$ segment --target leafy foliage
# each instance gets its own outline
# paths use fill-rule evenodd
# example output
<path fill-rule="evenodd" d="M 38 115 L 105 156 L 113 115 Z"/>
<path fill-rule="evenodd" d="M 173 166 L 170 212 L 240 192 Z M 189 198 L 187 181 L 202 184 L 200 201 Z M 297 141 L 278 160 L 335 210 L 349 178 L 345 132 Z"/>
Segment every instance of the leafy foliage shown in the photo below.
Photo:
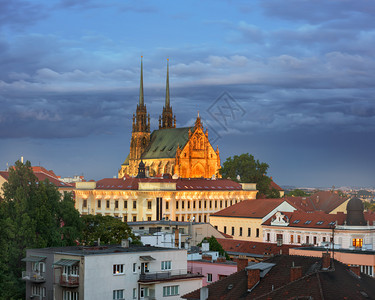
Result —
<path fill-rule="evenodd" d="M 24 299 L 24 284 L 20 279 L 24 263 L 20 261 L 26 254 L 26 248 L 34 248 L 60 246 L 73 245 L 80 236 L 82 225 L 78 212 L 74 207 L 74 201 L 70 192 L 62 195 L 54 185 L 48 181 L 39 182 L 33 172 L 29 160 L 24 164 L 17 160 L 14 167 L 10 169 L 8 181 L 3 184 L 3 197 L 0 203 L 0 246 L 2 250 L 0 254 L 0 299 Z"/>
<path fill-rule="evenodd" d="M 270 198 L 280 198 L 280 193 L 275 189 L 270 186 L 272 181 L 270 177 L 266 176 L 269 166 L 268 164 L 255 159 L 253 155 L 247 154 L 235 155 L 232 159 L 232 157 L 227 158 L 223 165 L 219 171 L 223 178 L 229 178 L 233 180 L 238 182 L 249 183 L 256 183 L 257 185 L 258 193 L 257 197 L 259 198 L 263 197 Z"/>
<path fill-rule="evenodd" d="M 116 218 L 111 216 L 93 215 L 81 215 L 84 223 L 83 236 L 82 242 L 87 245 L 91 245 L 100 238 L 100 242 L 104 244 L 120 244 L 123 239 L 127 239 L 130 237 L 134 243 L 140 243 L 138 239 L 132 232 L 130 227 L 124 222 Z"/>
<path fill-rule="evenodd" d="M 208 242 L 209 244 L 210 251 L 218 251 L 220 256 L 225 256 L 228 261 L 230 258 L 226 251 L 225 251 L 221 245 L 214 236 L 209 237 L 211 238 L 204 238 L 201 243 L 200 243 L 197 245 L 201 247 L 203 242 Z"/>
<path fill-rule="evenodd" d="M 302 190 L 298 189 L 295 189 L 293 190 L 289 192 L 288 191 L 288 196 L 302 197 L 306 197 L 310 195 Z"/>

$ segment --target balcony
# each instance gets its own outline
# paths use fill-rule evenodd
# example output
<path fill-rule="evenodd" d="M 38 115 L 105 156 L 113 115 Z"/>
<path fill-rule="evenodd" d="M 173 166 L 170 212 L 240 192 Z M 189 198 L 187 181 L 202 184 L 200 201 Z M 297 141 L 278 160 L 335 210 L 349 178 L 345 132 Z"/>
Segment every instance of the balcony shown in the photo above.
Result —
<path fill-rule="evenodd" d="M 174 279 L 184 279 L 198 277 L 202 277 L 201 272 L 202 274 L 202 272 L 201 268 L 195 268 L 193 273 L 191 269 L 186 269 L 174 270 L 166 271 L 152 272 L 148 272 L 140 274 L 139 282 L 145 282 L 162 281 L 166 281 Z"/>
<path fill-rule="evenodd" d="M 79 276 L 65 275 L 64 274 L 59 277 L 59 285 L 65 287 L 72 287 L 72 288 L 80 286 L 79 285 Z"/>
<path fill-rule="evenodd" d="M 46 281 L 45 274 L 44 272 L 28 271 L 23 271 L 22 274 L 22 278 L 23 280 L 27 280 L 36 283 L 42 283 Z"/>

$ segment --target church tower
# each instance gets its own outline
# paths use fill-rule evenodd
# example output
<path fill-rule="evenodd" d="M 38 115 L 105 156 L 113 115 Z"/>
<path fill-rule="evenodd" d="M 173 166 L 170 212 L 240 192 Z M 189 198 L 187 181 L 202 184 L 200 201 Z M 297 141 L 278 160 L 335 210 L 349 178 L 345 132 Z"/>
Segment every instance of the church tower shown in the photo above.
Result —
<path fill-rule="evenodd" d="M 173 116 L 172 108 L 170 105 L 170 101 L 169 80 L 169 60 L 167 60 L 167 69 L 166 88 L 166 92 L 165 105 L 163 108 L 162 116 L 159 117 L 159 129 L 174 128 L 176 128 L 176 118 L 177 117 Z"/>
<path fill-rule="evenodd" d="M 143 59 L 141 56 L 141 64 L 140 83 L 139 102 L 137 106 L 136 113 L 137 114 L 133 114 L 132 133 L 130 148 L 129 161 L 130 173 L 136 173 L 140 158 L 143 153 L 147 147 L 150 141 L 150 116 L 147 112 L 146 106 L 144 103 L 143 77 Z"/>

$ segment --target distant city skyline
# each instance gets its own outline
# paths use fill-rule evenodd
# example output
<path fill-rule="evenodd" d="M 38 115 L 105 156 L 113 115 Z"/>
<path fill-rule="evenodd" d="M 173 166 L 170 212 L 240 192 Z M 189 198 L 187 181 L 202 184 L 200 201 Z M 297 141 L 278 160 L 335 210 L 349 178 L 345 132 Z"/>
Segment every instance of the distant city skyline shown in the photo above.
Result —
<path fill-rule="evenodd" d="M 0 9 L 4 17 L 0 21 L 0 170 L 5 170 L 7 162 L 11 165 L 22 156 L 34 165 L 40 165 L 64 177 L 82 174 L 89 180 L 116 176 L 120 165 L 129 153 L 132 119 L 138 100 L 140 68 L 140 59 L 143 54 L 145 103 L 151 116 L 151 130 L 158 128 L 158 119 L 164 103 L 167 57 L 170 64 L 170 96 L 178 127 L 193 126 L 198 110 L 215 149 L 218 143 L 222 163 L 230 156 L 247 153 L 270 165 L 268 173 L 278 184 L 309 187 L 352 186 L 374 187 L 375 169 L 375 107 L 374 90 L 375 2 L 300 0 L 241 1 L 166 2 L 130 1 L 37 1 L 0 1 Z"/>

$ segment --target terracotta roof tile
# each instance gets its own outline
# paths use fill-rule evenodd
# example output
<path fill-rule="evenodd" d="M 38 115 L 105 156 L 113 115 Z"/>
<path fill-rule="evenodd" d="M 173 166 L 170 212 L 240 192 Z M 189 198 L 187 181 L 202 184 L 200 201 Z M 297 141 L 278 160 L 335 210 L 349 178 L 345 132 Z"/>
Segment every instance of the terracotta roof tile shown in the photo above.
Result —
<path fill-rule="evenodd" d="M 320 210 L 328 213 L 335 209 L 343 203 L 349 199 L 346 197 L 342 197 L 338 194 L 334 192 L 330 191 L 319 191 L 310 196 L 306 197 L 285 197 L 286 200 L 293 205 L 295 205 L 299 209 L 305 211 L 318 211 Z"/>
<path fill-rule="evenodd" d="M 265 256 L 268 256 L 272 254 L 288 254 L 290 248 L 295 248 L 299 246 L 295 245 L 287 245 L 277 246 L 277 244 L 272 243 L 248 241 L 231 239 L 225 239 L 217 238 L 217 240 L 221 245 L 226 252 L 233 252 L 253 254 Z"/>
<path fill-rule="evenodd" d="M 176 183 L 176 190 L 218 190 L 216 191 L 225 190 L 242 190 L 242 186 L 238 183 L 231 180 L 225 179 L 209 180 L 211 179 L 194 178 L 190 179 L 184 178 L 179 179 L 149 178 L 128 178 L 124 179 L 112 178 L 106 178 L 101 180 L 97 181 L 96 189 L 109 189 L 132 190 L 138 190 L 138 182 L 149 182 L 172 183 Z"/>
<path fill-rule="evenodd" d="M 275 199 L 257 199 L 245 200 L 210 215 L 213 216 L 237 217 L 256 218 L 262 218 L 276 208 L 285 201 L 283 198 L 279 198 Z"/>
<path fill-rule="evenodd" d="M 43 181 L 47 178 L 51 183 L 60 188 L 72 188 L 75 186 L 74 185 L 70 183 L 66 183 L 62 181 L 57 177 L 53 171 L 49 171 L 42 167 L 38 166 L 36 167 L 32 167 L 33 172 L 36 177 L 37 177 L 38 181 Z M 0 171 L 0 175 L 6 179 L 7 181 L 9 177 L 9 172 L 7 171 Z"/>

